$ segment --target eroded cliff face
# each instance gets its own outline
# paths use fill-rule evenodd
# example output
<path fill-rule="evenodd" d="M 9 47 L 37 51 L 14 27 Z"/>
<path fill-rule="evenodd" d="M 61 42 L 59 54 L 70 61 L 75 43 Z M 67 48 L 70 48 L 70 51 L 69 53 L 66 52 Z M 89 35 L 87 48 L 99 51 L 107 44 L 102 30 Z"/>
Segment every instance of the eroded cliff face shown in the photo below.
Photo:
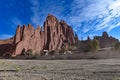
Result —
<path fill-rule="evenodd" d="M 63 20 L 59 22 L 56 17 L 50 14 L 48 14 L 48 15 L 45 22 L 44 23 L 43 30 L 39 25 L 35 30 L 31 24 L 30 26 L 30 24 L 26 26 L 27 25 L 23 25 L 21 28 L 19 24 L 16 31 L 16 34 L 14 38 L 14 44 L 13 42 L 14 46 L 13 55 L 20 55 L 23 49 L 24 50 L 26 51 L 30 49 L 33 50 L 34 55 L 36 53 L 40 54 L 41 51 L 46 50 L 52 51 L 53 50 L 61 50 L 63 47 L 64 46 L 67 48 L 72 45 L 75 44 L 76 40 L 76 36 L 75 38 L 74 33 L 71 27 L 64 22 L 66 21 L 63 21 Z"/>
<path fill-rule="evenodd" d="M 11 39 L 1 40 L 0 41 L 0 57 L 4 57 L 9 56 L 12 54 L 13 48 L 12 49 L 13 45 L 14 38 L 9 38 Z"/>

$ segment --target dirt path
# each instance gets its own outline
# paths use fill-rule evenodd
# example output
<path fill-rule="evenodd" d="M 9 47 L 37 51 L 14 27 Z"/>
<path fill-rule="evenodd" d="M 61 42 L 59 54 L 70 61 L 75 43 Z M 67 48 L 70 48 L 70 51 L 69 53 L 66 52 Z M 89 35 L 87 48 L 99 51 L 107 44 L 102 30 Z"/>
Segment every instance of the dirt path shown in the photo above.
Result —
<path fill-rule="evenodd" d="M 0 60 L 0 80 L 120 80 L 120 59 L 106 59 L 102 60 L 50 60 L 52 61 L 44 60 Z"/>

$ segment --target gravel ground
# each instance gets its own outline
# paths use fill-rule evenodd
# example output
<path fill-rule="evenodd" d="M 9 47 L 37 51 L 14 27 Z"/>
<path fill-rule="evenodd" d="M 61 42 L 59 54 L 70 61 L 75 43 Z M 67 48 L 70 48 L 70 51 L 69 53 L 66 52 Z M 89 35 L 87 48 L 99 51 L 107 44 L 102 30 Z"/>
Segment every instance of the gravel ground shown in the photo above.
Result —
<path fill-rule="evenodd" d="M 99 59 L 97 60 L 0 60 L 0 80 L 120 80 L 120 59 Z"/>

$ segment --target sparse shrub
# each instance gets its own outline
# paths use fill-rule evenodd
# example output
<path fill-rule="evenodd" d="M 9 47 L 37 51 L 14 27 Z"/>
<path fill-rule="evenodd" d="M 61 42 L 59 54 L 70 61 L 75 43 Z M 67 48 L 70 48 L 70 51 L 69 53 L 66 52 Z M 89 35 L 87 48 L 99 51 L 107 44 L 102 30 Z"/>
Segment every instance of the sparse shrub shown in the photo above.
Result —
<path fill-rule="evenodd" d="M 88 50 L 88 52 L 91 51 L 93 51 L 93 43 L 91 39 L 89 42 L 86 50 Z"/>
<path fill-rule="evenodd" d="M 22 56 L 33 56 L 33 53 L 32 49 L 28 49 L 26 52 L 24 48 L 21 53 Z"/>
<path fill-rule="evenodd" d="M 89 52 L 90 51 L 89 46 L 85 46 L 87 47 L 81 47 L 80 49 L 84 52 Z"/>
<path fill-rule="evenodd" d="M 32 56 L 33 54 L 33 53 L 32 49 L 28 49 L 26 53 L 28 56 Z"/>
<path fill-rule="evenodd" d="M 69 50 L 67 48 L 63 48 L 58 52 L 61 54 L 63 54 Z"/>
<path fill-rule="evenodd" d="M 41 51 L 40 53 L 40 57 L 41 56 L 45 55 L 44 51 Z"/>
<path fill-rule="evenodd" d="M 47 69 L 47 65 L 43 65 L 42 68 L 43 69 Z"/>
<path fill-rule="evenodd" d="M 71 51 L 73 50 L 72 47 L 69 47 L 68 50 Z"/>
<path fill-rule="evenodd" d="M 94 52 L 98 51 L 99 47 L 99 41 L 97 39 L 93 39 L 92 44 L 92 51 Z"/>
<path fill-rule="evenodd" d="M 116 50 L 120 50 L 120 42 L 119 42 L 115 44 L 114 49 Z"/>
<path fill-rule="evenodd" d="M 77 48 L 78 47 L 74 45 L 72 46 L 71 46 L 67 49 L 70 51 L 76 50 Z"/>
<path fill-rule="evenodd" d="M 56 52 L 57 51 L 53 50 L 49 52 L 50 55 L 54 55 Z"/>
<path fill-rule="evenodd" d="M 20 72 L 21 71 L 20 66 L 15 65 L 14 67 L 16 70 L 16 71 Z"/>
<path fill-rule="evenodd" d="M 22 56 L 25 56 L 26 54 L 25 49 L 23 49 L 21 53 Z"/>
<path fill-rule="evenodd" d="M 88 52 L 90 52 L 88 51 L 94 52 L 98 51 L 99 47 L 99 41 L 97 39 L 93 39 L 93 40 L 89 42 L 88 47 L 88 49 L 86 49 Z"/>

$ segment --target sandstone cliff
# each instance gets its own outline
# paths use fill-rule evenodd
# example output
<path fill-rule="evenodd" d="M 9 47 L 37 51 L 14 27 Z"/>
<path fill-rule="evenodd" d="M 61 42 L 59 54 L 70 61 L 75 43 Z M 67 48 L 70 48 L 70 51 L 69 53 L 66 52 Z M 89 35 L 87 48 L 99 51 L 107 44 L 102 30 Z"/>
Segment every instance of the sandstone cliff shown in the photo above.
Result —
<path fill-rule="evenodd" d="M 65 48 L 69 48 L 67 47 L 70 46 L 74 44 L 75 44 L 76 40 L 76 38 L 73 31 L 71 27 L 65 23 L 66 22 L 62 20 L 59 22 L 57 18 L 54 16 L 50 14 L 48 14 L 48 15 L 45 22 L 44 23 L 43 27 L 42 29 L 39 25 L 35 30 L 34 28 L 31 24 L 27 25 L 28 26 L 24 25 L 21 27 L 19 24 L 16 31 L 16 34 L 14 38 L 14 46 L 13 55 L 17 55 L 21 54 L 22 50 L 25 50 L 26 51 L 30 49 L 33 50 L 34 55 L 35 53 L 40 54 L 41 51 L 46 50 L 52 51 L 53 50 L 61 50 L 65 45 Z"/>

